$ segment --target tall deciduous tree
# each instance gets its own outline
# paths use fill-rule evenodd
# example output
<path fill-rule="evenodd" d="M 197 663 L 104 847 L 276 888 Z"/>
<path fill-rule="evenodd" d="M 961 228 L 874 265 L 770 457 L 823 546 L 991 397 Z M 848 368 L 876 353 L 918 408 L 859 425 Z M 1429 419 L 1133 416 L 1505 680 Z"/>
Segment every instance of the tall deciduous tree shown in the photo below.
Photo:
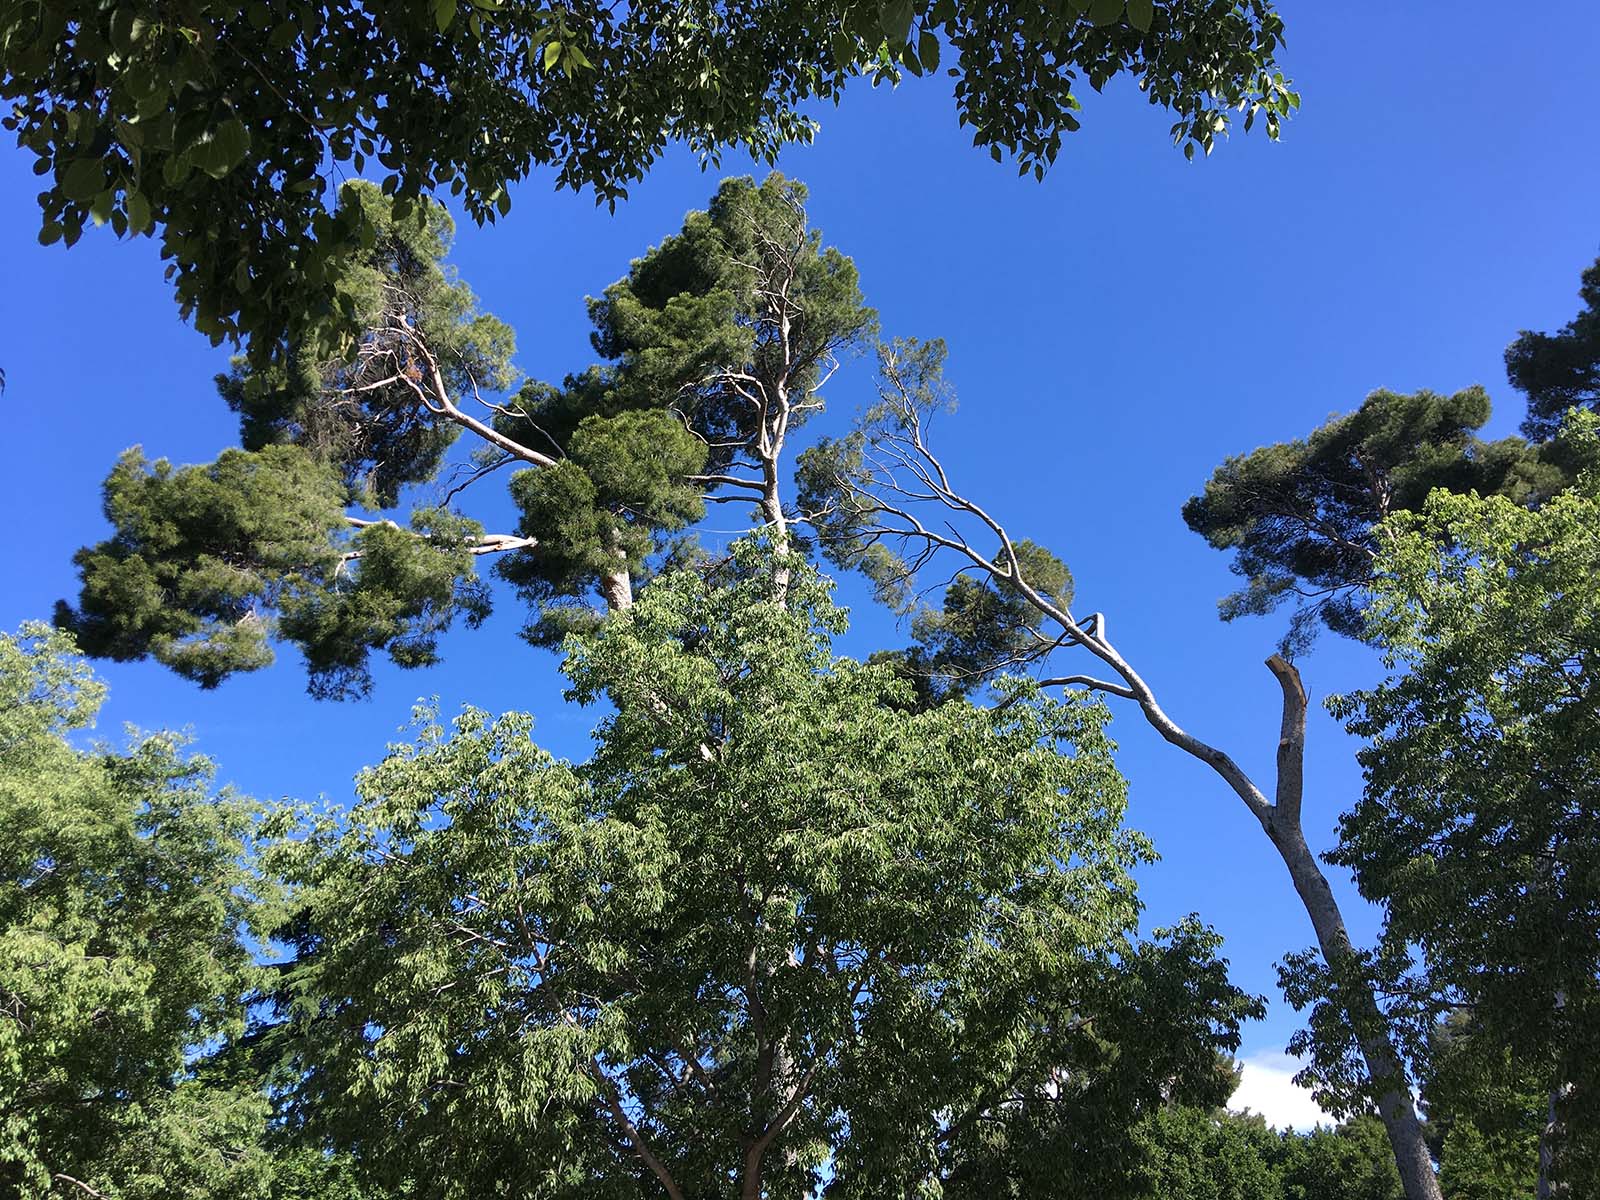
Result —
<path fill-rule="evenodd" d="M 101 1195 L 129 1200 L 230 1194 L 265 1198 L 273 1160 L 261 1144 L 267 1116 L 266 1098 L 249 1087 L 215 1086 L 196 1078 L 192 1055 L 241 1028 L 253 967 L 240 935 L 248 880 L 241 863 L 248 813 L 239 803 L 210 796 L 207 764 L 183 757 L 170 737 L 147 737 L 122 753 L 77 750 L 67 736 L 91 724 L 104 692 L 62 636 L 43 626 L 25 626 L 19 635 L 0 635 L 0 1186 L 9 1195 Z"/>
<path fill-rule="evenodd" d="M 1080 649 L 1095 663 L 1089 672 L 1050 676 L 1045 685 L 1087 689 L 1130 700 L 1164 739 L 1214 771 L 1250 811 L 1283 863 L 1315 929 L 1321 961 L 1352 981 L 1335 998 L 1347 1026 L 1356 1032 L 1357 1069 L 1337 1088 L 1322 1085 L 1323 1103 L 1350 1113 L 1375 1104 L 1386 1129 L 1408 1200 L 1438 1200 L 1438 1185 L 1421 1126 L 1406 1060 L 1367 980 L 1348 968 L 1358 957 L 1339 906 L 1302 829 L 1307 695 L 1297 668 L 1280 654 L 1266 660 L 1283 697 L 1276 784 L 1270 796 L 1227 752 L 1198 738 L 1165 710 L 1152 686 L 1110 639 L 1105 613 L 1076 616 L 1070 599 L 1050 590 L 1062 576 L 1054 568 L 1034 583 L 1035 559 L 993 514 L 960 490 L 926 440 L 928 414 L 950 400 L 938 377 L 943 348 L 935 342 L 884 347 L 879 404 L 852 438 L 820 445 L 804 465 L 808 495 L 821 502 L 834 521 L 829 542 L 836 562 L 892 578 L 943 557 L 972 581 L 963 591 L 992 591 L 998 604 L 1017 597 L 1039 614 L 1038 626 L 1020 623 L 1008 657 L 1043 664 L 1058 650 Z M 876 557 L 865 553 L 873 545 L 885 549 Z"/>
<path fill-rule="evenodd" d="M 44 177 L 42 241 L 75 242 L 88 222 L 108 222 L 118 234 L 158 234 L 184 311 L 213 340 L 248 338 L 259 363 L 291 346 L 313 345 L 319 357 L 362 333 L 343 265 L 377 234 L 368 208 L 334 206 L 329 176 L 343 165 L 383 171 L 383 190 L 405 207 L 447 191 L 479 222 L 509 211 L 509 188 L 536 167 L 553 168 L 558 186 L 589 189 L 614 203 L 673 140 L 714 161 L 723 148 L 744 148 L 771 161 L 783 143 L 810 139 L 816 126 L 799 111 L 808 100 L 836 100 L 850 78 L 934 74 L 947 59 L 960 117 L 981 145 L 1041 175 L 1079 120 L 1081 94 L 1125 73 L 1176 119 L 1172 133 L 1189 155 L 1210 149 L 1241 110 L 1273 135 L 1299 101 L 1276 66 L 1283 26 L 1269 0 L 1074 0 L 1055 6 L 912 0 L 868 4 L 770 0 L 693 5 L 667 0 L 616 6 L 594 0 L 555 4 L 517 0 L 400 0 L 308 7 L 283 0 L 168 6 L 70 1 L 0 8 L 0 96 L 12 106 L 4 121 Z"/>
<path fill-rule="evenodd" d="M 1153 943 L 1135 943 L 1131 869 L 1148 851 L 1121 823 L 1124 793 L 1097 702 L 1051 700 L 1020 684 L 1001 708 L 954 703 L 914 713 L 893 670 L 834 657 L 829 643 L 845 622 L 807 566 L 746 541 L 718 567 L 665 574 L 623 617 L 571 642 L 565 669 L 576 701 L 611 703 L 587 763 L 557 761 L 530 742 L 530 718 L 465 712 L 447 733 L 429 713 L 417 739 L 362 776 L 356 808 L 279 844 L 276 861 L 298 886 L 298 914 L 283 928 L 300 950 L 282 993 L 300 1086 L 299 1116 L 346 1144 L 376 1176 L 410 1181 L 411 1195 L 853 1197 L 912 1194 L 993 1195 L 973 1173 L 997 1137 L 1013 1146 L 1007 1169 L 1055 1191 L 1079 1169 L 1113 1170 L 1139 1114 L 1178 1096 L 1216 1104 L 1231 1082 L 1216 1063 L 1257 1004 L 1229 986 L 1211 934 L 1190 921 Z"/>
<path fill-rule="evenodd" d="M 1384 903 L 1386 944 L 1420 949 L 1422 993 L 1437 1005 L 1466 1005 L 1477 1058 L 1492 1063 L 1502 1054 L 1533 1075 L 1550 1099 L 1541 1194 L 1583 1195 L 1600 1182 L 1600 1147 L 1589 1134 L 1600 1126 L 1600 991 L 1600 798 L 1596 794 L 1600 719 L 1594 690 L 1600 655 L 1600 480 L 1592 471 L 1564 493 L 1532 511 L 1502 498 L 1434 495 L 1419 513 L 1394 517 L 1378 561 L 1369 615 L 1393 673 L 1380 685 L 1343 698 L 1335 708 L 1370 745 L 1359 754 L 1368 780 L 1362 798 L 1343 821 L 1335 860 L 1351 866 L 1364 893 Z M 1579 422 L 1574 438 L 1594 442 L 1593 420 Z M 1410 1007 L 1417 988 L 1395 987 L 1397 1004 Z M 1388 959 L 1405 964 L 1397 948 Z"/>

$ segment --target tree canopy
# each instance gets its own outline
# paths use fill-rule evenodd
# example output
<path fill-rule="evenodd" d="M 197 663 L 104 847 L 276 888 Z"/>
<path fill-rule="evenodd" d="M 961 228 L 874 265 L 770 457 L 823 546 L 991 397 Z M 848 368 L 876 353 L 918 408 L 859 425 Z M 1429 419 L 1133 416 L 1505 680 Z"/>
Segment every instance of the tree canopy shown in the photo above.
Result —
<path fill-rule="evenodd" d="M 70 737 L 92 723 L 105 692 L 64 636 L 38 624 L 0 638 L 0 1187 L 13 1196 L 87 1195 L 118 1200 L 210 1200 L 223 1194 L 245 1200 L 355 1200 L 340 1161 L 274 1144 L 269 1133 L 270 1106 L 258 1080 L 231 1071 L 217 1054 L 245 1030 L 248 1002 L 263 980 L 245 933 L 261 884 L 249 864 L 251 809 L 240 799 L 212 794 L 210 763 L 187 755 L 169 734 L 138 738 L 125 750 L 75 748 Z"/>
<path fill-rule="evenodd" d="M 1558 432 L 1569 409 L 1576 406 L 1600 411 L 1600 259 L 1583 271 L 1579 295 L 1585 307 L 1557 334 L 1523 331 L 1506 351 L 1506 367 L 1511 383 L 1528 397 L 1528 412 L 1522 431 L 1531 439 L 1546 440 Z"/>
<path fill-rule="evenodd" d="M 1421 987 L 1392 980 L 1398 1001 L 1428 1021 L 1461 1004 L 1473 1018 L 1461 1037 L 1489 1079 L 1517 1063 L 1507 1082 L 1525 1088 L 1531 1076 L 1553 1110 L 1556 1171 L 1580 1193 L 1600 1177 L 1600 1151 L 1588 1133 L 1598 1127 L 1596 980 L 1600 978 L 1600 845 L 1592 754 L 1600 739 L 1593 683 L 1600 660 L 1600 478 L 1588 471 L 1572 488 L 1533 510 L 1502 497 L 1435 495 L 1415 514 L 1394 517 L 1378 562 L 1371 618 L 1393 673 L 1382 683 L 1343 698 L 1335 709 L 1369 745 L 1359 753 L 1367 783 L 1361 799 L 1343 819 L 1335 861 L 1350 865 L 1364 894 L 1384 903 L 1387 947 L 1376 968 L 1408 965 L 1401 947 L 1417 947 Z M 1593 419 L 1578 422 L 1574 438 L 1594 441 Z"/>
<path fill-rule="evenodd" d="M 1248 128 L 1259 115 L 1271 137 L 1299 101 L 1276 65 L 1284 30 L 1270 0 L 1073 0 L 1056 7 L 919 0 L 867 5 L 774 0 L 692 6 L 668 0 L 618 7 L 593 1 L 555 5 L 507 0 L 400 0 L 319 8 L 273 0 L 243 5 L 13 4 L 0 11 L 0 96 L 13 106 L 4 121 L 44 178 L 42 241 L 75 243 L 88 223 L 109 223 L 117 235 L 158 235 L 183 312 L 212 339 L 247 339 L 259 364 L 295 345 L 311 345 L 317 358 L 346 349 L 363 327 L 344 261 L 370 248 L 379 231 L 368 208 L 337 205 L 332 179 L 373 170 L 403 212 L 425 221 L 426 198 L 451 194 L 477 222 L 508 212 L 510 187 L 538 167 L 552 170 L 557 183 L 615 202 L 672 141 L 715 161 L 724 148 L 746 149 L 770 162 L 781 145 L 813 136 L 806 102 L 835 100 L 853 76 L 879 81 L 949 71 L 959 115 L 979 144 L 1041 175 L 1079 122 L 1081 94 L 1125 73 L 1174 117 L 1173 136 L 1189 154 L 1211 148 L 1241 110 Z"/>
<path fill-rule="evenodd" d="M 1168 1106 L 1147 1120 L 1139 1132 L 1140 1161 L 1127 1194 L 1131 1198 L 1163 1197 L 1167 1200 L 1400 1200 L 1402 1192 L 1380 1121 L 1370 1116 L 1359 1117 L 1336 1128 L 1321 1126 L 1307 1134 L 1272 1130 L 1260 1116 L 1211 1113 L 1190 1107 Z"/>
<path fill-rule="evenodd" d="M 912 713 L 893 670 L 832 655 L 844 618 L 813 571 L 750 542 L 714 569 L 669 572 L 605 629 L 572 640 L 564 669 L 578 703 L 610 702 L 587 763 L 557 761 L 530 742 L 530 718 L 466 711 L 447 730 L 426 712 L 416 738 L 360 778 L 358 805 L 279 842 L 272 863 L 298 890 L 283 934 L 299 949 L 281 993 L 307 1124 L 348 1148 L 379 1181 L 410 1181 L 410 1196 L 603 1195 L 883 1196 L 942 1187 L 945 1195 L 991 1196 L 979 1167 L 1003 1140 L 1011 1174 L 1058 1182 L 1094 1169 L 1094 1150 L 1121 1147 L 1138 1115 L 1173 1097 L 1220 1104 L 1232 1082 L 1216 1065 L 1258 1003 L 1229 986 L 1213 934 L 1190 921 L 1151 943 L 1133 940 L 1138 907 L 1129 873 L 1149 848 L 1121 825 L 1124 794 L 1098 703 L 1048 700 L 1021 684 L 1003 709 L 956 703 Z"/>
<path fill-rule="evenodd" d="M 1216 548 L 1233 552 L 1230 567 L 1246 584 L 1219 604 L 1223 620 L 1271 612 L 1289 601 L 1296 605 L 1284 649 L 1305 648 L 1320 624 L 1347 636 L 1363 636 L 1364 586 L 1371 578 L 1381 524 L 1390 514 L 1418 509 L 1434 489 L 1504 495 L 1518 502 L 1535 501 L 1561 488 L 1568 479 L 1560 456 L 1515 436 L 1487 443 L 1475 435 L 1490 417 L 1490 400 L 1484 389 L 1475 386 L 1447 396 L 1427 391 L 1404 395 L 1382 390 L 1372 393 L 1355 412 L 1333 418 L 1305 438 L 1269 446 L 1227 460 L 1182 511 L 1186 523 Z"/>
<path fill-rule="evenodd" d="M 747 502 L 783 542 L 790 522 L 784 456 L 791 432 L 824 406 L 821 389 L 841 361 L 873 336 L 877 317 L 863 302 L 854 265 L 807 223 L 804 186 L 775 174 L 763 182 L 728 180 L 711 201 L 589 305 L 600 362 L 553 385 L 530 381 L 514 387 L 512 331 L 486 312 L 445 264 L 451 222 L 434 207 L 424 228 L 394 217 L 396 205 L 368 184 L 345 189 L 346 207 L 365 209 L 382 236 L 347 269 L 364 329 L 353 358 L 318 356 L 310 346 L 291 347 L 265 368 L 239 361 L 217 386 L 241 418 L 241 444 L 208 465 L 177 467 L 130 450 L 106 482 L 105 507 L 115 535 L 76 556 L 83 584 L 77 606 L 61 605 L 56 619 L 91 653 L 126 660 L 151 656 L 205 686 L 272 663 L 275 640 L 301 648 L 315 695 L 364 694 L 374 651 L 405 667 L 436 662 L 438 637 L 457 620 L 473 626 L 489 611 L 489 591 L 475 564 L 488 554 L 533 607 L 527 636 L 544 645 L 626 606 L 655 570 L 694 548 L 679 536 L 714 501 Z M 457 497 L 504 469 L 518 516 L 516 531 L 494 535 L 456 510 Z M 475 448 L 470 463 L 446 462 L 445 452 L 464 431 Z"/>

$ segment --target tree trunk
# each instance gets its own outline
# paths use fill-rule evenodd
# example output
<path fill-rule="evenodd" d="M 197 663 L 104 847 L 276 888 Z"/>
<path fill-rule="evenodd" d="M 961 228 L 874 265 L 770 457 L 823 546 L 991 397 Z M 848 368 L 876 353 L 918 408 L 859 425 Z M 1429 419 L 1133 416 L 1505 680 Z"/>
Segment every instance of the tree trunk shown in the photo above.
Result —
<path fill-rule="evenodd" d="M 1336 967 L 1354 954 L 1347 928 L 1329 885 L 1305 839 L 1302 824 L 1307 697 L 1297 668 L 1276 654 L 1265 663 L 1280 685 L 1283 701 L 1275 802 L 1269 801 L 1230 756 L 1185 732 L 1160 708 L 1148 686 L 1101 635 L 1090 644 L 1124 677 L 1148 721 L 1169 741 L 1216 771 L 1254 814 L 1282 859 L 1312 924 L 1321 953 L 1330 967 Z M 1408 1083 L 1370 987 L 1360 981 L 1345 990 L 1346 1015 L 1356 1034 L 1407 1200 L 1443 1200 Z"/>
<path fill-rule="evenodd" d="M 1556 1142 L 1561 1132 L 1560 1103 L 1567 1091 L 1568 1085 L 1561 1085 L 1551 1090 L 1548 1097 L 1546 1120 L 1541 1129 L 1538 1144 L 1538 1169 L 1536 1187 L 1536 1200 L 1557 1200 L 1566 1193 L 1566 1189 L 1551 1179 L 1556 1155 Z"/>
<path fill-rule="evenodd" d="M 633 601 L 631 578 L 626 568 L 622 570 L 602 575 L 599 582 L 600 591 L 609 609 L 615 613 L 631 607 Z"/>
<path fill-rule="evenodd" d="M 1375 998 L 1364 983 L 1345 989 L 1348 1018 L 1356 1030 L 1363 1059 L 1373 1086 L 1384 1089 L 1378 1095 L 1379 1115 L 1385 1126 L 1407 1200 L 1441 1200 L 1441 1192 L 1414 1103 L 1396 1052 L 1387 1036 L 1377 1032 L 1384 1025 Z M 1298 822 L 1287 823 L 1281 828 L 1276 825 L 1268 832 L 1284 863 L 1313 926 L 1323 958 L 1333 969 L 1354 954 L 1348 931 L 1329 884 L 1310 849 Z"/>
<path fill-rule="evenodd" d="M 775 455 L 763 460 L 763 487 L 761 505 L 764 520 L 771 530 L 774 558 L 774 585 L 777 597 L 781 603 L 786 597 L 791 573 L 785 563 L 790 550 L 787 519 L 783 510 L 777 460 Z"/>
<path fill-rule="evenodd" d="M 617 568 L 601 575 L 599 582 L 600 591 L 610 611 L 619 612 L 631 607 L 634 599 L 630 573 L 625 554 L 616 543 L 616 537 L 608 536 L 607 543 L 610 556 L 617 560 Z"/>

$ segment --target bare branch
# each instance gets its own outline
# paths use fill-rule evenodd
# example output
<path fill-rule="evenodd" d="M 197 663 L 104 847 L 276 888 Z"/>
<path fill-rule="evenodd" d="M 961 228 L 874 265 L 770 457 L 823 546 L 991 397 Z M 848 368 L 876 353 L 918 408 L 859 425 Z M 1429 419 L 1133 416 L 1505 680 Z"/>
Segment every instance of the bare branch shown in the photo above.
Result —
<path fill-rule="evenodd" d="M 1039 687 L 1061 686 L 1066 687 L 1081 686 L 1093 691 L 1100 691 L 1115 695 L 1128 700 L 1138 700 L 1136 694 L 1126 685 L 1103 680 L 1085 675 L 1072 675 L 1039 680 Z"/>
<path fill-rule="evenodd" d="M 1279 683 L 1283 696 L 1282 724 L 1277 754 L 1278 772 L 1274 821 L 1298 827 L 1300 823 L 1304 781 L 1304 750 L 1306 731 L 1307 696 L 1298 669 L 1281 655 L 1273 654 L 1265 663 Z"/>
<path fill-rule="evenodd" d="M 52 1175 L 53 1180 L 73 1186 L 96 1200 L 111 1200 L 110 1196 L 100 1191 L 82 1180 L 61 1172 L 57 1172 Z"/>
<path fill-rule="evenodd" d="M 683 1194 L 668 1170 L 652 1150 L 641 1132 L 625 1111 L 615 1084 L 604 1073 L 597 1059 L 590 1058 L 591 1072 L 605 1097 L 612 1115 L 622 1129 L 629 1143 L 641 1160 L 663 1186 L 670 1200 L 683 1200 Z"/>

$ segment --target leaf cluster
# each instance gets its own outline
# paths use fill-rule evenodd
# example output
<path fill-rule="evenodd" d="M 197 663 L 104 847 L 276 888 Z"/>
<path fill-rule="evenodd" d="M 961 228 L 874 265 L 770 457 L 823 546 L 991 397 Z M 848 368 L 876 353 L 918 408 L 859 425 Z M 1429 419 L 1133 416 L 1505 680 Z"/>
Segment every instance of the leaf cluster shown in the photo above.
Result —
<path fill-rule="evenodd" d="M 1507 349 L 1505 357 L 1507 373 L 1513 385 L 1528 397 L 1528 413 L 1522 428 L 1528 438 L 1544 441 L 1557 435 L 1570 408 L 1577 407 L 1600 412 L 1600 260 L 1583 271 L 1579 295 L 1584 307 L 1565 327 L 1553 334 L 1524 331 Z"/>
<path fill-rule="evenodd" d="M 1077 121 L 1079 81 L 1098 90 L 1119 73 L 1133 74 L 1152 100 L 1176 113 L 1175 140 L 1209 150 L 1236 110 L 1264 118 L 1270 136 L 1299 101 L 1276 66 L 1283 25 L 1268 0 L 1073 0 L 1056 7 L 999 7 L 946 0 L 827 3 L 791 0 L 697 6 L 662 0 L 619 8 L 593 0 L 555 5 L 494 0 L 399 0 L 318 8 L 276 0 L 226 6 L 203 0 L 178 10 L 136 1 L 107 5 L 77 0 L 47 5 L 12 3 L 0 10 L 0 97 L 11 103 L 5 121 L 44 178 L 41 241 L 75 243 L 88 223 L 109 224 L 118 235 L 159 235 L 182 310 L 213 340 L 248 338 L 258 366 L 288 346 L 305 346 L 319 360 L 360 331 L 346 260 L 370 248 L 377 232 L 366 209 L 335 205 L 329 174 L 382 168 L 381 188 L 404 208 L 448 192 L 480 223 L 508 213 L 511 187 L 538 166 L 553 168 L 558 186 L 589 189 L 613 204 L 673 140 L 713 160 L 724 147 L 742 147 L 771 162 L 782 144 L 810 140 L 816 126 L 799 111 L 808 100 L 838 99 L 847 80 L 866 73 L 876 82 L 934 70 L 948 46 L 959 114 L 979 143 L 1041 175 Z"/>
<path fill-rule="evenodd" d="M 1319 623 L 1346 636 L 1365 637 L 1362 607 L 1378 549 L 1378 528 L 1390 514 L 1418 509 L 1433 489 L 1501 495 L 1531 503 L 1560 489 L 1569 476 L 1548 451 L 1516 437 L 1485 443 L 1474 434 L 1489 418 L 1489 398 L 1475 386 L 1453 394 L 1373 392 L 1356 412 L 1332 419 L 1303 439 L 1271 445 L 1227 460 L 1183 509 L 1184 521 L 1214 547 L 1232 553 L 1230 568 L 1246 585 L 1219 603 L 1223 620 L 1271 612 L 1289 601 L 1298 605 L 1284 644 L 1288 651 L 1307 647 Z"/>
<path fill-rule="evenodd" d="M 343 512 L 344 488 L 334 468 L 294 445 L 270 445 L 259 451 L 229 450 L 207 466 L 175 468 L 163 459 L 152 464 L 136 449 L 125 454 L 105 484 L 105 510 L 117 533 L 74 556 L 84 583 L 77 608 L 59 604 L 55 619 L 91 654 L 123 661 L 152 657 L 204 687 L 214 687 L 233 672 L 262 668 L 273 660 L 272 639 L 278 635 L 299 645 L 306 654 L 314 690 L 335 695 L 364 689 L 370 648 L 383 647 L 403 666 L 433 661 L 436 636 L 460 613 L 473 623 L 487 612 L 487 600 L 474 582 L 470 544 L 481 531 L 477 524 L 438 510 L 420 510 L 410 530 L 378 522 L 352 532 Z"/>
<path fill-rule="evenodd" d="M 1054 1136 L 1051 1161 L 1030 1168 L 1064 1179 L 1084 1161 L 1062 1124 L 1112 1132 L 1174 1092 L 1217 1099 L 1216 1059 L 1257 1004 L 1228 985 L 1212 933 L 1190 922 L 1157 943 L 1135 943 L 1131 868 L 1148 850 L 1121 827 L 1123 795 L 1098 704 L 1053 702 L 1026 691 L 999 711 L 954 704 L 915 713 L 891 670 L 834 657 L 829 642 L 844 626 L 820 579 L 790 562 L 780 591 L 771 551 L 743 544 L 720 569 L 669 572 L 603 631 L 568 641 L 572 699 L 609 704 L 590 760 L 557 762 L 530 742 L 528 717 L 464 713 L 447 732 L 427 713 L 417 736 L 360 779 L 360 802 L 345 818 L 315 820 L 275 849 L 273 864 L 300 887 L 300 913 L 284 927 L 300 950 L 280 997 L 304 1084 L 302 1120 L 335 1138 L 382 1178 L 414 1178 L 420 1196 L 473 1195 L 494 1184 L 531 1196 L 651 1194 L 666 1173 L 686 1196 L 752 1177 L 772 1196 L 897 1194 L 937 1178 L 953 1182 L 992 1120 Z"/>

